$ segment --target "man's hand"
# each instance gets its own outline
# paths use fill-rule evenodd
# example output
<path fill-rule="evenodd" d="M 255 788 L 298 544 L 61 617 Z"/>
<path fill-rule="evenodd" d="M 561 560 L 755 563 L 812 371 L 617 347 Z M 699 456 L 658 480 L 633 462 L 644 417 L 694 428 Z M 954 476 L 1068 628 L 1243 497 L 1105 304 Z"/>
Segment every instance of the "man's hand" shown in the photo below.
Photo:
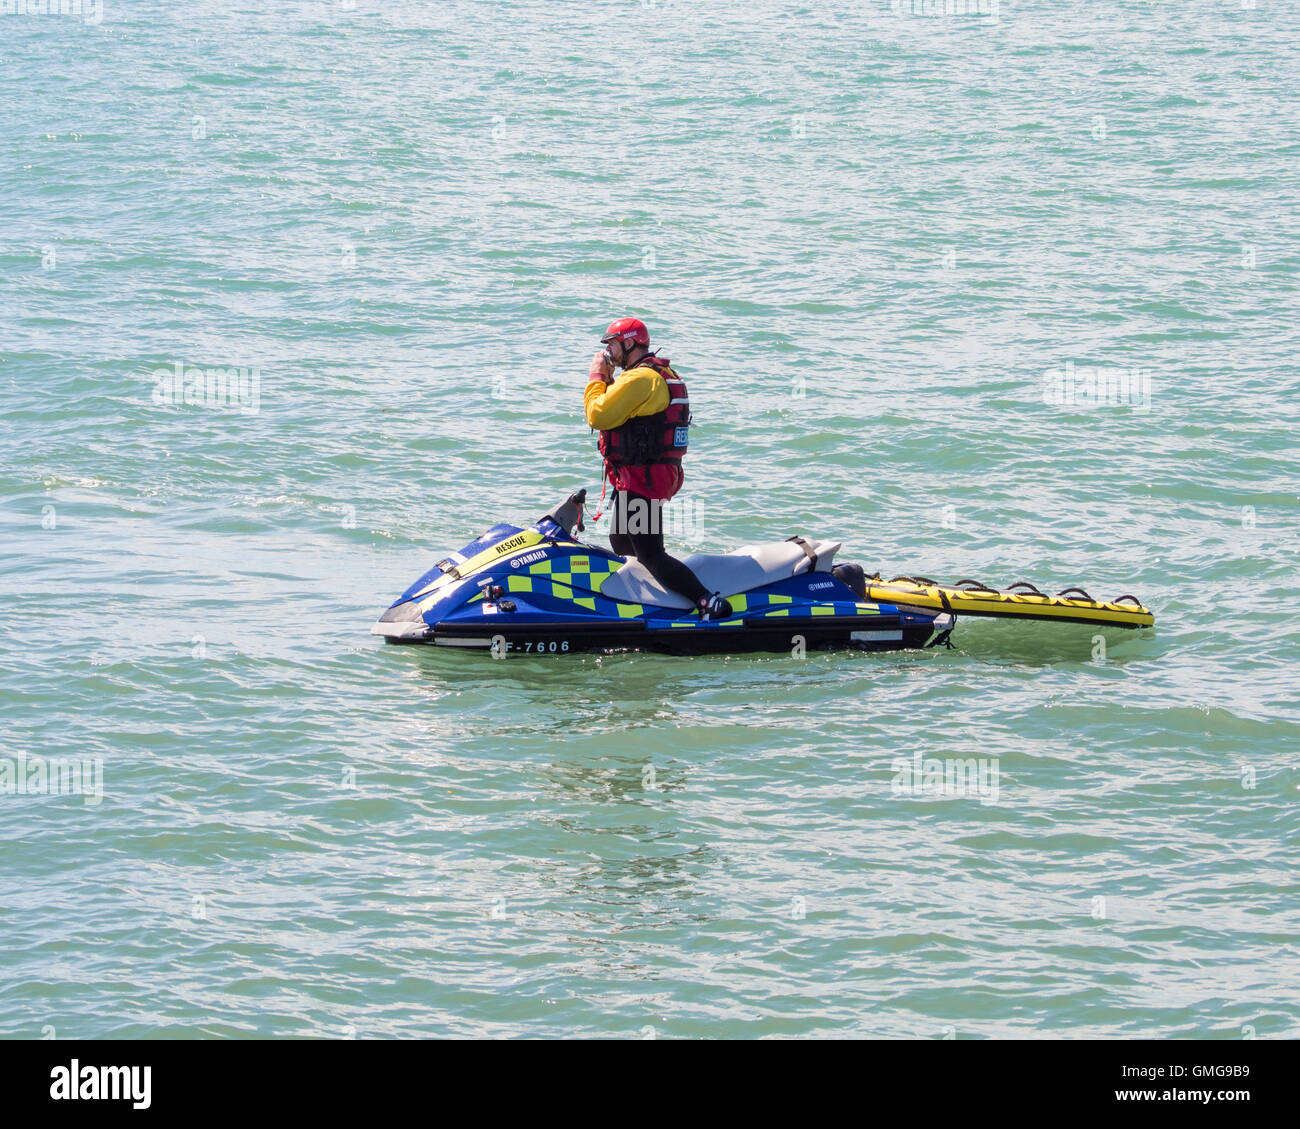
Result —
<path fill-rule="evenodd" d="M 613 373 L 613 366 L 605 352 L 601 351 L 594 354 L 589 370 L 588 381 L 598 380 L 608 383 Z"/>

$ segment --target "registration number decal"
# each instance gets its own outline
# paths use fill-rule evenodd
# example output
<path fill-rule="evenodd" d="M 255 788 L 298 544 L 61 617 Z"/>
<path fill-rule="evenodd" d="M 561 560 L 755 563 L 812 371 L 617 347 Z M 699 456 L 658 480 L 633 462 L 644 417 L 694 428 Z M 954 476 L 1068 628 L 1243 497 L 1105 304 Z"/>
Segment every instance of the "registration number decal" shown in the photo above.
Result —
<path fill-rule="evenodd" d="M 501 658 L 513 653 L 519 653 L 535 655 L 569 653 L 571 643 L 567 640 L 551 640 L 510 642 L 500 635 L 494 635 L 491 641 L 491 648 L 494 657 Z"/>

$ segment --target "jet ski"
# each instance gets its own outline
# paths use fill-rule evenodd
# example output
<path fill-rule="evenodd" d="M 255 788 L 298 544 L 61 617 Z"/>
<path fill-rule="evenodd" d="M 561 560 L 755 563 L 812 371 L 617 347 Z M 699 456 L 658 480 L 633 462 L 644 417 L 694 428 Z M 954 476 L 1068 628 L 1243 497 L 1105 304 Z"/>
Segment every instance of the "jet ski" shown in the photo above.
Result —
<path fill-rule="evenodd" d="M 1015 587 L 1003 593 L 968 580 L 948 589 L 924 578 L 867 576 L 861 566 L 834 561 L 841 543 L 799 536 L 740 548 L 728 554 L 693 554 L 683 559 L 708 590 L 725 594 L 734 614 L 724 619 L 703 618 L 687 598 L 659 584 L 641 563 L 581 539 L 586 491 L 581 489 L 527 528 L 501 523 L 437 562 L 388 608 L 370 630 L 390 642 L 487 649 L 495 656 L 643 650 L 681 654 L 795 651 L 834 648 L 886 651 L 947 645 L 959 611 L 964 614 L 1061 620 L 1120 627 L 1150 626 L 1154 617 L 1136 602 L 1099 604 L 1075 588 L 1053 597 Z"/>

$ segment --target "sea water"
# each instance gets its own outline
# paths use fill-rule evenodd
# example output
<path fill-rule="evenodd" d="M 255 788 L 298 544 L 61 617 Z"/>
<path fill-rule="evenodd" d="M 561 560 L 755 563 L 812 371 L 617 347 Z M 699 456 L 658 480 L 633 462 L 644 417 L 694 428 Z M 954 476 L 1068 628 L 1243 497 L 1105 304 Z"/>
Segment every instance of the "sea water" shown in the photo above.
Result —
<path fill-rule="evenodd" d="M 1300 1031 L 1297 644 L 1297 68 L 1300 9 L 1281 0 L 719 3 L 97 1 L 0 4 L 0 554 L 0 837 L 0 1034 L 15 1036 L 1295 1037 Z M 954 651 L 707 657 L 490 656 L 386 645 L 366 633 L 379 612 L 433 562 L 500 520 L 525 525 L 601 473 L 580 398 L 601 330 L 622 314 L 640 315 L 688 383 L 696 419 L 669 547 L 682 554 L 792 536 L 833 538 L 868 571 L 1135 595 L 1156 611 L 1157 629 L 1113 638 L 1032 625 L 959 624 Z"/>

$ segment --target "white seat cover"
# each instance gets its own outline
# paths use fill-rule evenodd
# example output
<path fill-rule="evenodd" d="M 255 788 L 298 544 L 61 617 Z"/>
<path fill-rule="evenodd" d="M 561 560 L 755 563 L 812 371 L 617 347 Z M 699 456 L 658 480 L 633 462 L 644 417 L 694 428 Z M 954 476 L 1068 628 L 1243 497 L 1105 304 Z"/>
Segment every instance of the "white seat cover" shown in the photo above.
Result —
<path fill-rule="evenodd" d="M 695 554 L 684 558 L 684 562 L 695 574 L 706 589 L 727 596 L 744 592 L 806 572 L 811 562 L 801 546 L 793 542 L 782 541 L 742 547 L 729 554 Z M 660 585 L 643 565 L 633 557 L 606 580 L 600 591 L 601 596 L 617 600 L 687 610 L 693 606 L 687 598 Z M 816 572 L 830 572 L 834 555 L 841 546 L 839 542 L 809 540 L 810 547 L 817 556 Z"/>

